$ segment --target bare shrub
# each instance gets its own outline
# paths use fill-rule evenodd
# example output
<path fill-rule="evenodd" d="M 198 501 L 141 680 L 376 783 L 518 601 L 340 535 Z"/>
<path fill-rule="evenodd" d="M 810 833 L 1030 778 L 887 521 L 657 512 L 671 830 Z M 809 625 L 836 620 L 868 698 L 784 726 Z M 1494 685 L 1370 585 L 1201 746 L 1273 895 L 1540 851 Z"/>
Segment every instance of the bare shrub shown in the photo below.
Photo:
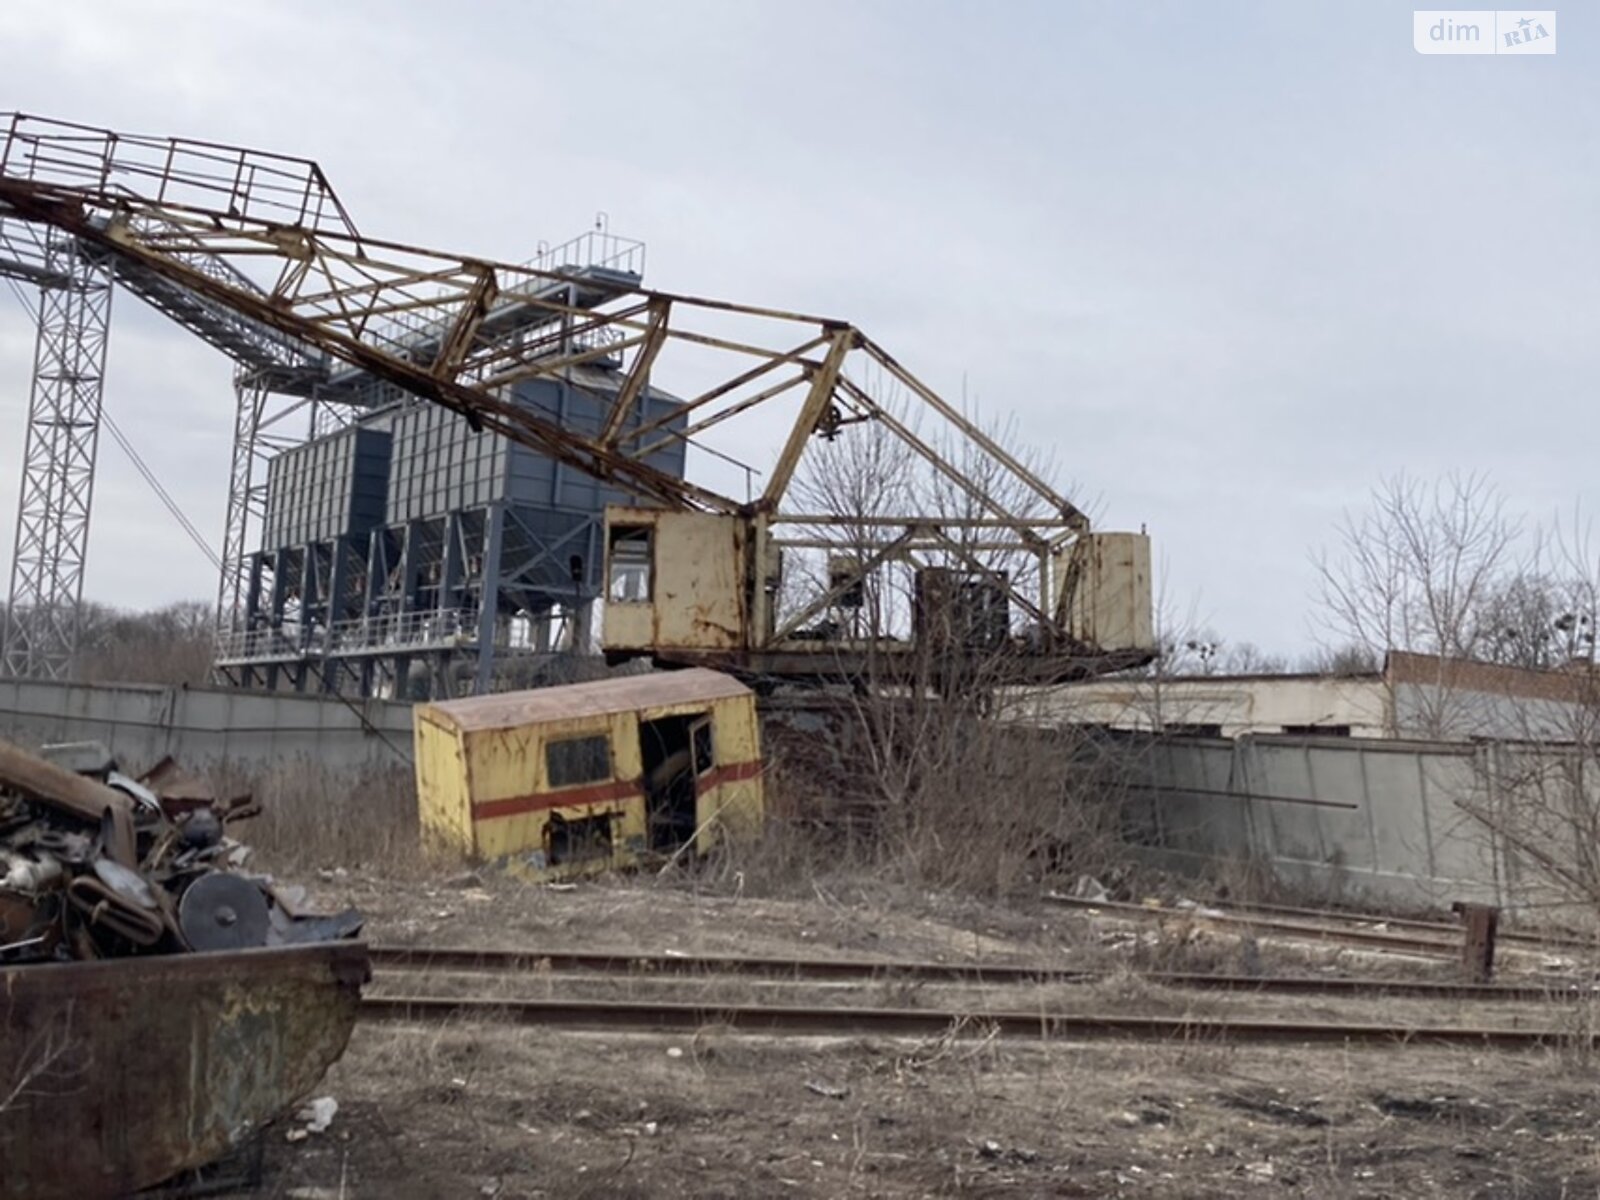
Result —
<path fill-rule="evenodd" d="M 766 782 L 772 819 L 764 840 L 734 856 L 751 887 L 757 874 L 774 881 L 864 870 L 880 881 L 987 896 L 1010 895 L 1073 879 L 1082 873 L 1103 874 L 1122 860 L 1123 799 L 1148 746 L 1065 720 L 1057 701 L 1044 713 L 1038 697 L 1011 687 L 1003 650 L 966 662 L 961 690 L 884 680 L 847 695 L 776 697 L 766 705 L 763 737 L 770 766 Z"/>
<path fill-rule="evenodd" d="M 1600 618 L 1600 555 L 1588 527 L 1575 519 L 1570 529 L 1556 528 L 1541 548 L 1541 557 L 1497 593 L 1490 626 L 1500 655 L 1521 657 L 1516 692 L 1480 700 L 1478 726 L 1499 740 L 1480 744 L 1475 753 L 1477 786 L 1457 803 L 1485 835 L 1497 870 L 1518 907 L 1550 917 L 1557 906 L 1573 906 L 1593 917 L 1600 914 L 1600 672 L 1596 671 L 1594 633 Z"/>
<path fill-rule="evenodd" d="M 1044 879 L 1104 869 L 1117 847 L 1118 801 L 1126 765 L 1122 744 L 1066 723 L 1058 702 L 1048 707 L 1038 690 L 1021 684 L 1047 633 L 1026 598 L 1051 560 L 1037 545 L 1013 538 L 1013 523 L 1050 518 L 1046 494 L 970 440 L 935 445 L 949 469 L 933 470 L 887 430 L 873 424 L 808 456 L 792 488 L 832 555 L 786 566 L 784 610 L 818 615 L 810 636 L 850 646 L 850 691 L 775 698 L 767 707 L 767 746 L 777 762 L 769 790 L 785 836 L 805 827 L 832 864 L 848 863 L 905 885 L 999 896 L 1037 888 Z M 841 561 L 855 570 L 850 587 L 840 586 L 834 573 Z M 887 513 L 926 514 L 900 529 Z M 1012 439 L 1000 428 L 987 434 L 993 444 Z M 1029 465 L 1029 477 L 1038 478 L 1047 464 Z"/>
<path fill-rule="evenodd" d="M 305 758 L 282 763 L 261 771 L 230 773 L 217 781 L 227 793 L 253 792 L 261 803 L 263 812 L 231 832 L 252 847 L 263 865 L 287 871 L 302 871 L 334 866 L 372 870 L 386 874 L 411 874 L 426 866 L 420 843 L 414 779 L 408 769 L 396 767 L 355 772 L 334 770 Z"/>
<path fill-rule="evenodd" d="M 198 601 L 188 601 L 145 612 L 129 612 L 95 604 L 84 604 L 80 619 L 79 643 L 73 666 L 74 678 L 88 682 L 131 682 L 201 686 L 209 681 L 214 645 L 214 613 L 210 606 Z"/>

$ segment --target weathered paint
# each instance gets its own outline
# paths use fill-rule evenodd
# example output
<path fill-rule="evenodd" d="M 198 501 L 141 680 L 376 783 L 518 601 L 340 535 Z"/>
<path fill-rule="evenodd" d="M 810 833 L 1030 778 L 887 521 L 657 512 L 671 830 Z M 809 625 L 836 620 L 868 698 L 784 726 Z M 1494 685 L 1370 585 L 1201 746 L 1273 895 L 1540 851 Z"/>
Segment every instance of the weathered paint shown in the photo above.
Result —
<path fill-rule="evenodd" d="M 743 649 L 751 645 L 749 597 L 748 521 L 738 516 L 608 506 L 606 527 L 652 528 L 651 595 L 646 602 L 606 602 L 602 638 L 608 651 L 653 651 L 677 649 L 708 651 Z"/>
<path fill-rule="evenodd" d="M 614 505 L 606 507 L 608 557 L 604 574 L 611 579 L 611 531 L 648 529 L 651 533 L 649 596 L 638 600 L 606 599 L 601 638 L 607 654 L 621 658 L 650 657 L 655 663 L 728 669 L 748 675 L 848 677 L 870 671 L 879 677 L 900 672 L 926 679 L 930 664 L 915 639 L 848 642 L 780 635 L 767 590 L 781 575 L 782 546 L 772 539 L 770 523 L 761 515 L 685 512 Z M 1083 533 L 1056 555 L 1052 567 L 1055 594 L 1063 597 L 1054 616 L 1076 644 L 1057 652 L 1014 656 L 1007 668 L 1017 681 L 1058 682 L 1143 665 L 1154 652 L 1149 538 L 1139 533 Z"/>
<path fill-rule="evenodd" d="M 705 849 L 725 838 L 754 835 L 765 811 L 759 738 L 753 693 L 736 681 L 711 671 L 691 670 L 418 706 L 415 721 L 419 814 L 429 840 L 474 858 L 505 861 L 545 877 L 579 874 L 636 863 L 649 853 L 640 723 L 668 717 L 709 716 L 712 728 L 713 767 L 696 781 L 697 849 Z M 611 766 L 608 778 L 558 786 L 549 778 L 546 749 L 552 743 L 599 734 L 608 738 Z M 552 816 L 577 821 L 602 816 L 611 817 L 611 855 L 546 866 Z"/>
<path fill-rule="evenodd" d="M 1024 719 L 1041 724 L 1080 724 L 1132 730 L 1189 729 L 1215 726 L 1220 736 L 1229 737 L 1331 727 L 1359 737 L 1392 736 L 1385 717 L 1385 687 L 1378 677 L 1342 677 L 1313 675 L 1219 676 L 1103 680 L 1015 692 L 1010 708 Z"/>
<path fill-rule="evenodd" d="M 0 1168 L 0 1200 L 87 1200 L 123 1196 L 220 1157 L 303 1098 L 344 1050 L 358 1013 L 361 984 L 369 977 L 366 946 L 344 941 L 323 945 L 0 968 L 0 1101 Z"/>
<path fill-rule="evenodd" d="M 1146 534 L 1114 532 L 1084 534 L 1056 560 L 1056 593 L 1063 597 L 1067 631 L 1080 641 L 1104 651 L 1156 649 L 1153 621 L 1150 544 Z"/>

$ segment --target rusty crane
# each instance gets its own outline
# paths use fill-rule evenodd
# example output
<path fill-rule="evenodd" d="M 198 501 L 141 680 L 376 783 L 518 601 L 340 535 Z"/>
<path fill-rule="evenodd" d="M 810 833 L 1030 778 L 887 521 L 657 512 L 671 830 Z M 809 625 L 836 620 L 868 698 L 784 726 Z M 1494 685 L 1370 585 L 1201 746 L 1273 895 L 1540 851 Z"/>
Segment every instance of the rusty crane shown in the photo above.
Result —
<path fill-rule="evenodd" d="M 844 321 L 624 285 L 573 300 L 594 278 L 401 244 L 360 230 L 314 161 L 188 139 L 139 136 L 14 114 L 0 117 L 0 220 L 61 239 L 235 357 L 260 352 L 262 368 L 316 376 L 305 394 L 337 397 L 339 365 L 626 491 L 635 501 L 606 510 L 606 590 L 601 642 L 609 658 L 647 656 L 664 665 L 710 665 L 764 677 L 950 676 L 979 656 L 1002 665 L 998 682 L 1064 680 L 1140 664 L 1153 654 L 1148 540 L 1141 534 L 1092 532 L 1087 516 L 956 405 L 941 397 L 864 331 Z M 737 429 L 778 430 L 782 441 L 761 488 L 741 501 L 653 467 L 648 460 L 668 440 L 700 447 Z M 622 377 L 598 429 L 575 429 L 516 401 L 511 385 L 536 377 L 566 378 L 603 357 Z M 703 385 L 664 417 L 643 419 L 638 400 L 676 355 Z M 851 439 L 876 447 L 858 458 L 893 473 L 836 484 Z"/>

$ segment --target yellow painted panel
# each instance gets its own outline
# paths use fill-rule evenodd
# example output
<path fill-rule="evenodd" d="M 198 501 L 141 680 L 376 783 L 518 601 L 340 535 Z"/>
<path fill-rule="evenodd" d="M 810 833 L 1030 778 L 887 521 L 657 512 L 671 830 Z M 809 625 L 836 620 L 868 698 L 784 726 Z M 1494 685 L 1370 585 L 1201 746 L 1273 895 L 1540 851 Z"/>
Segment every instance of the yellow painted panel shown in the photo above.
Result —
<path fill-rule="evenodd" d="M 614 521 L 617 525 L 638 528 L 656 525 L 660 515 L 659 510 L 640 509 L 624 505 L 608 505 L 606 511 L 606 541 L 607 551 L 604 571 L 608 592 L 602 615 L 602 645 L 609 650 L 650 650 L 656 643 L 655 609 L 649 601 L 613 603 L 609 598 L 611 571 L 610 548 L 611 540 L 610 531 Z M 658 553 L 653 544 L 651 570 L 653 588 L 655 581 L 655 562 Z"/>
<path fill-rule="evenodd" d="M 423 828 L 430 840 L 491 860 L 502 860 L 537 878 L 555 878 L 632 864 L 644 856 L 647 836 L 646 804 L 638 788 L 642 770 L 639 720 L 710 712 L 715 765 L 721 772 L 752 770 L 761 758 L 754 696 L 742 695 L 731 698 L 685 702 L 641 710 L 538 721 L 509 728 L 482 728 L 464 734 L 419 706 L 415 722 L 418 799 Z M 696 822 L 705 829 L 705 846 L 756 834 L 765 810 L 760 774 L 746 778 L 730 778 L 701 792 Z M 605 732 L 610 738 L 611 779 L 552 789 L 548 776 L 545 749 L 550 742 Z M 574 821 L 608 813 L 612 818 L 612 852 L 609 857 L 543 869 L 551 815 Z"/>
<path fill-rule="evenodd" d="M 527 726 L 513 729 L 474 730 L 463 735 L 467 762 L 472 776 L 473 788 L 472 803 L 477 804 L 531 794 L 539 789 L 540 731 L 537 727 Z"/>
<path fill-rule="evenodd" d="M 476 851 L 470 806 L 469 783 L 458 737 L 454 730 L 433 722 L 419 707 L 414 718 L 414 748 L 420 824 L 426 841 L 470 855 Z"/>
<path fill-rule="evenodd" d="M 649 603 L 607 603 L 604 608 L 602 627 L 602 642 L 607 650 L 650 650 L 654 645 L 654 613 Z"/>
<path fill-rule="evenodd" d="M 742 523 L 738 517 L 692 513 L 664 513 L 657 520 L 653 601 L 656 617 L 656 639 L 659 646 L 704 649 L 734 649 L 746 644 Z"/>
<path fill-rule="evenodd" d="M 515 805 L 520 799 L 534 805 L 547 798 L 558 803 L 562 792 L 583 793 L 605 785 L 606 781 L 576 785 L 563 789 L 552 788 L 547 771 L 545 748 L 549 743 L 604 733 L 611 737 L 611 782 L 635 781 L 641 772 L 636 719 L 632 713 L 546 722 L 516 729 L 476 731 L 468 736 L 468 756 L 474 779 L 474 805 Z M 478 853 L 493 859 L 543 849 L 550 812 L 554 811 L 571 820 L 621 808 L 621 800 L 609 799 L 598 802 L 535 808 L 502 816 L 483 815 L 475 819 Z M 626 828 L 631 820 L 642 834 L 644 822 L 642 807 L 636 818 L 625 818 L 621 824 Z M 621 845 L 623 829 L 614 838 L 614 845 Z"/>
<path fill-rule="evenodd" d="M 725 843 L 738 844 L 751 841 L 759 834 L 764 816 L 762 781 L 758 778 L 726 783 L 708 790 L 697 798 L 697 826 L 702 829 L 700 851 Z"/>
<path fill-rule="evenodd" d="M 746 779 L 731 780 L 704 790 L 697 798 L 697 826 L 705 830 L 703 850 L 726 841 L 748 841 L 759 833 L 764 817 L 764 790 L 761 775 Z M 753 696 L 718 701 L 713 707 L 713 751 L 716 768 L 723 770 L 760 762 L 758 724 Z"/>
<path fill-rule="evenodd" d="M 515 817 L 483 820 L 478 823 L 477 832 L 481 855 L 490 860 L 506 859 L 522 861 L 526 867 L 529 857 L 541 857 L 547 848 L 546 829 L 553 814 L 570 822 L 611 814 L 613 854 L 608 859 L 596 860 L 601 868 L 627 865 L 636 860 L 645 835 L 644 805 L 641 796 L 621 800 L 545 809 Z M 592 863 L 578 864 L 587 867 Z"/>
<path fill-rule="evenodd" d="M 1073 635 L 1102 650 L 1155 649 L 1149 538 L 1144 534 L 1112 532 L 1086 534 L 1056 560 L 1056 584 L 1058 592 L 1072 575 L 1078 576 L 1075 592 L 1067 599 L 1067 627 Z"/>

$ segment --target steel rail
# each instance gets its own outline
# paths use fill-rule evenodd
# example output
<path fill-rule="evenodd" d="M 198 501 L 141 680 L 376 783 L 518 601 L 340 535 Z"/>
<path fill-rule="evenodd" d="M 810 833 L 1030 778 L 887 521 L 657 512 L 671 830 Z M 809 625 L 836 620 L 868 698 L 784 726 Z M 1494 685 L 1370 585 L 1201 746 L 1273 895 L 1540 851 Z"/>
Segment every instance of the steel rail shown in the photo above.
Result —
<path fill-rule="evenodd" d="M 1598 1038 L 1548 1029 L 1432 1026 L 1149 1016 L 1099 1013 L 1072 1015 L 1010 1010 L 995 1011 L 811 1006 L 732 1005 L 556 999 L 498 999 L 398 996 L 362 998 L 362 1020 L 387 1023 L 478 1023 L 594 1030 L 691 1033 L 712 1026 L 749 1034 L 833 1036 L 870 1035 L 933 1037 L 955 1035 L 1058 1039 L 1116 1039 L 1137 1041 L 1450 1045 L 1516 1049 L 1578 1043 L 1594 1046 Z"/>
<path fill-rule="evenodd" d="M 1377 913 L 1256 903 L 1229 902 L 1222 904 L 1204 906 L 1229 913 L 1260 914 L 1271 917 L 1303 918 L 1318 921 L 1342 921 L 1385 925 L 1391 928 L 1460 936 L 1463 927 L 1460 923 L 1409 917 L 1391 916 Z M 1558 949 L 1600 949 L 1600 937 L 1586 940 L 1567 929 L 1544 934 L 1525 929 L 1508 929 L 1501 927 L 1497 932 L 1497 942 L 1503 944 L 1509 942 L 1541 948 Z"/>
<path fill-rule="evenodd" d="M 1183 909 L 1149 906 L 1121 901 L 1099 901 L 1054 894 L 1043 897 L 1047 903 L 1065 907 L 1099 910 L 1115 915 L 1128 915 L 1149 919 L 1179 917 L 1216 924 L 1231 925 L 1263 933 L 1288 935 L 1305 939 L 1374 947 L 1397 952 L 1451 956 L 1461 953 L 1463 929 L 1454 941 L 1347 927 L 1230 912 L 1202 907 Z"/>
<path fill-rule="evenodd" d="M 1021 963 L 942 963 L 910 960 L 789 958 L 763 956 L 634 954 L 593 951 L 517 951 L 448 947 L 371 947 L 370 960 L 376 970 L 417 973 L 524 973 L 624 975 L 643 978 L 736 976 L 795 982 L 918 982 L 964 984 L 1096 984 L 1121 975 L 1110 970 Z M 1390 979 L 1363 977 L 1269 976 L 1171 971 L 1137 973 L 1142 982 L 1175 988 L 1242 993 L 1360 996 L 1519 1003 L 1569 1001 L 1600 998 L 1600 983 L 1564 978 L 1524 984 L 1488 984 L 1438 980 Z"/>

